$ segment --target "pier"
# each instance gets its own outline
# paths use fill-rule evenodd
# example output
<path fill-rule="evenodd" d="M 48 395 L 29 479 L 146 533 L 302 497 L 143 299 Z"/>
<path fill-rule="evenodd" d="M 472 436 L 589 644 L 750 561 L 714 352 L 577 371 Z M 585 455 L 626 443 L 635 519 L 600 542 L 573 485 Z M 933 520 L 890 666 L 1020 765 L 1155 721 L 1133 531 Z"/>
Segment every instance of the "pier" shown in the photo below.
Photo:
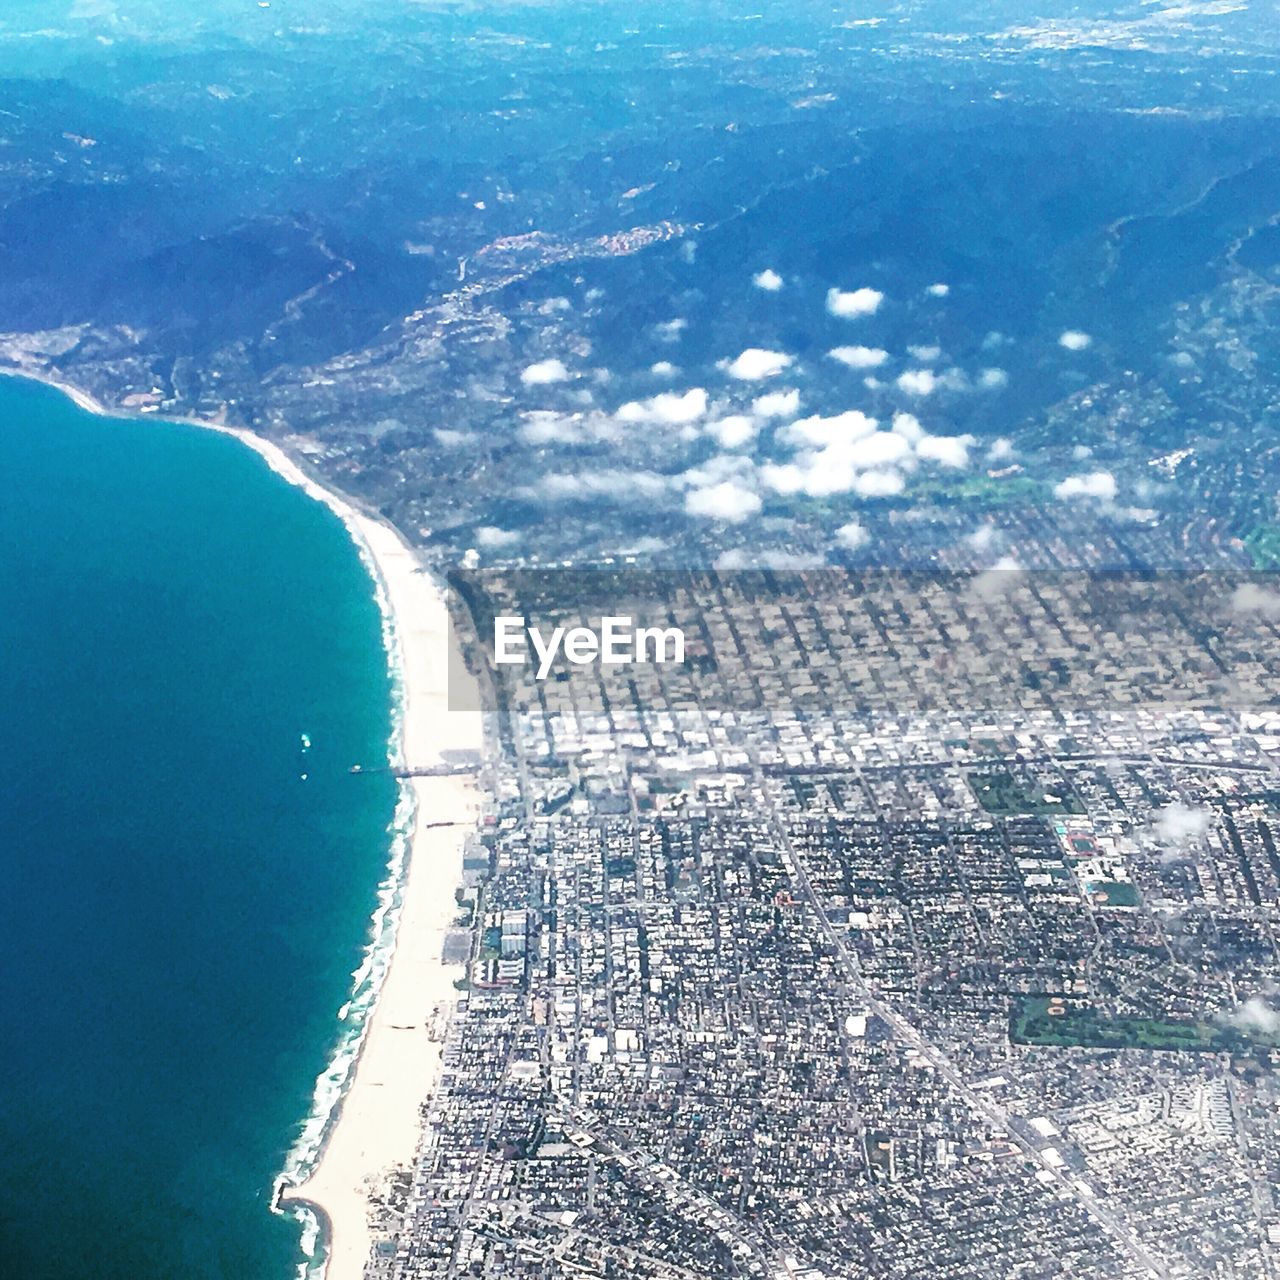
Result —
<path fill-rule="evenodd" d="M 473 775 L 481 768 L 481 762 L 477 759 L 470 761 L 444 762 L 426 766 L 396 767 L 390 770 L 396 778 L 432 777 L 466 775 Z"/>
<path fill-rule="evenodd" d="M 389 773 L 397 779 L 474 775 L 481 768 L 481 762 L 478 758 L 473 760 L 461 761 L 449 761 L 419 766 L 390 766 L 386 765 L 368 766 L 357 764 L 350 767 L 348 773 L 356 775 Z"/>

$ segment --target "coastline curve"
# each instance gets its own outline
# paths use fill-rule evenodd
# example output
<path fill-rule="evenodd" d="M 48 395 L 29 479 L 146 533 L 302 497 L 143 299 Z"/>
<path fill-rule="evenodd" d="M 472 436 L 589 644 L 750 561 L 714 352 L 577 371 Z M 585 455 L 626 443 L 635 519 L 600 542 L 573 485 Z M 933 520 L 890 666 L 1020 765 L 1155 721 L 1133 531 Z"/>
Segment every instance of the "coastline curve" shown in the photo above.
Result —
<path fill-rule="evenodd" d="M 444 964 L 444 942 L 455 911 L 454 891 L 462 882 L 462 846 L 478 820 L 479 794 L 473 777 L 456 775 L 401 779 L 385 873 L 377 888 L 365 949 L 337 1019 L 341 1031 L 313 1091 L 312 1105 L 272 1187 L 270 1211 L 295 1218 L 302 1226 L 300 1280 L 359 1280 L 373 1246 L 368 1200 L 392 1173 L 412 1162 L 421 1130 L 422 1112 L 439 1078 L 443 1033 L 457 993 L 453 982 L 465 969 Z M 395 699 L 387 763 L 411 768 L 439 764 L 463 751 L 479 760 L 483 742 L 480 713 L 449 709 L 450 648 L 457 646 L 443 586 L 424 570 L 398 530 L 315 480 L 279 445 L 248 430 L 208 420 L 154 416 L 156 423 L 177 422 L 231 436 L 258 454 L 276 474 L 331 510 L 345 526 L 374 585 Z M 80 389 L 31 368 L 7 368 L 1 374 L 49 385 L 95 416 L 139 419 L 143 414 L 113 411 Z"/>

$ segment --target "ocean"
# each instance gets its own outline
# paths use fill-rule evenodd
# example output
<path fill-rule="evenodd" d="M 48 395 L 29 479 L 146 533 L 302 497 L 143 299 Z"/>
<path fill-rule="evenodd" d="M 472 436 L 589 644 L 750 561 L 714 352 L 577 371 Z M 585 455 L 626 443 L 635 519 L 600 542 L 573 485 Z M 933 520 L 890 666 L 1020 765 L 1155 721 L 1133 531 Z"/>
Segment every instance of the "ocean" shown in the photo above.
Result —
<path fill-rule="evenodd" d="M 397 786 L 389 774 L 350 775 L 350 765 L 386 762 L 395 702 L 373 584 L 339 519 L 271 472 L 258 456 L 231 438 L 184 425 L 96 418 L 48 387 L 0 378 L 0 941 L 4 1082 L 0 1092 L 0 1275 L 28 1280 L 287 1280 L 299 1267 L 299 1223 L 270 1212 L 272 1188 L 312 1109 L 316 1081 L 332 1058 L 394 839 Z"/>

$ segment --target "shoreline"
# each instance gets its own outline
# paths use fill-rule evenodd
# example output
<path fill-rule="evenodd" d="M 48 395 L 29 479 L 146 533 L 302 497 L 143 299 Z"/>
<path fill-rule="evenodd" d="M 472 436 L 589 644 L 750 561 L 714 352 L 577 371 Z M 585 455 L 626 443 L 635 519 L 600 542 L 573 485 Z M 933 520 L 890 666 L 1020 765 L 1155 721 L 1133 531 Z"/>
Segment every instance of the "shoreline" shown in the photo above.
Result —
<path fill-rule="evenodd" d="M 422 1130 L 422 1109 L 433 1094 L 440 1075 L 443 1037 L 465 965 L 445 966 L 442 948 L 457 911 L 454 892 L 462 883 L 463 845 L 478 819 L 479 791 L 473 777 L 455 775 L 402 779 L 385 878 L 378 887 L 364 959 L 337 1019 L 341 1030 L 366 982 L 369 1004 L 356 1014 L 354 1035 L 340 1036 L 325 1070 L 317 1079 L 311 1110 L 275 1184 L 270 1209 L 296 1217 L 302 1223 L 303 1274 L 333 1280 L 360 1280 L 375 1239 L 369 1225 L 370 1193 L 379 1194 L 389 1172 L 412 1164 Z M 420 568 L 415 554 L 396 529 L 313 479 L 279 445 L 245 429 L 206 420 L 110 410 L 84 391 L 33 370 L 7 369 L 1 372 L 53 387 L 94 416 L 177 422 L 234 437 L 260 456 L 275 473 L 333 512 L 344 524 L 373 582 L 383 621 L 383 642 L 395 685 L 396 722 L 389 748 L 393 763 L 416 768 L 444 762 L 447 752 L 482 752 L 481 714 L 448 710 L 449 649 L 456 646 L 443 587 Z M 313 1253 L 317 1235 L 323 1243 L 322 1261 Z"/>

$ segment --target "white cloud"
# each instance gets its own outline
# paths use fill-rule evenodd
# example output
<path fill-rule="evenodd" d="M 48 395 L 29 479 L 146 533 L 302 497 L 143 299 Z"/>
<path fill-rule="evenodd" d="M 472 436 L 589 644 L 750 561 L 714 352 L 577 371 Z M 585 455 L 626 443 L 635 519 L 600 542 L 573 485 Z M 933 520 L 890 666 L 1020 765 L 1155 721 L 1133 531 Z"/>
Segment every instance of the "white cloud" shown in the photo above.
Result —
<path fill-rule="evenodd" d="M 919 458 L 936 462 L 943 466 L 953 468 L 963 468 L 969 466 L 969 448 L 977 442 L 973 436 L 967 434 L 958 436 L 927 435 L 916 444 L 916 453 Z"/>
<path fill-rule="evenodd" d="M 923 439 L 926 433 L 916 416 L 902 411 L 894 414 L 892 422 L 892 431 L 914 444 Z"/>
<path fill-rule="evenodd" d="M 755 381 L 775 376 L 789 367 L 793 362 L 792 357 L 784 353 L 757 348 L 748 348 L 732 361 L 722 365 L 730 376 L 740 380 Z"/>
<path fill-rule="evenodd" d="M 678 477 L 678 482 L 685 487 L 706 488 L 727 480 L 734 480 L 749 483 L 754 479 L 754 464 L 749 459 L 737 454 L 721 453 L 712 456 L 698 466 L 688 469 Z"/>
<path fill-rule="evenodd" d="M 1280 1031 L 1280 1013 L 1259 996 L 1254 996 L 1249 998 L 1227 1016 L 1227 1021 L 1234 1026 L 1248 1032 L 1258 1032 L 1272 1037 Z"/>
<path fill-rule="evenodd" d="M 521 541 L 521 535 L 517 532 L 506 530 L 493 526 L 483 526 L 476 529 L 476 540 L 479 547 L 489 549 L 496 549 L 510 546 Z"/>
<path fill-rule="evenodd" d="M 800 466 L 794 463 L 779 464 L 765 463 L 760 468 L 760 477 L 766 486 L 781 494 L 790 495 L 802 492 L 805 486 L 806 473 Z"/>
<path fill-rule="evenodd" d="M 889 469 L 864 471 L 855 478 L 851 492 L 862 498 L 870 499 L 892 497 L 901 494 L 905 488 L 905 480 L 899 472 Z"/>
<path fill-rule="evenodd" d="M 851 468 L 855 470 L 869 470 L 899 464 L 911 469 L 911 444 L 902 436 L 892 431 L 876 431 L 866 436 L 835 443 L 813 455 L 816 462 L 822 465 Z"/>
<path fill-rule="evenodd" d="M 1195 808 L 1179 801 L 1175 801 L 1153 813 L 1152 832 L 1161 843 L 1177 846 L 1181 846 L 1201 838 L 1208 832 L 1214 817 L 1210 810 Z"/>
<path fill-rule="evenodd" d="M 822 453 L 808 456 L 807 461 L 801 464 L 803 477 L 802 492 L 811 497 L 818 498 L 829 497 L 849 491 L 857 475 L 856 470 L 844 463 L 821 462 Z"/>
<path fill-rule="evenodd" d="M 850 368 L 859 369 L 879 368 L 888 358 L 888 353 L 885 349 L 856 345 L 836 347 L 827 353 L 830 358 L 834 359 Z"/>
<path fill-rule="evenodd" d="M 978 384 L 981 388 L 989 390 L 997 390 L 1006 387 L 1009 381 L 1009 375 L 1005 370 L 997 367 L 989 367 L 982 370 L 979 376 Z"/>
<path fill-rule="evenodd" d="M 708 424 L 707 430 L 718 442 L 722 448 L 729 449 L 739 448 L 753 440 L 757 431 L 757 426 L 752 419 L 744 415 L 732 415 Z"/>
<path fill-rule="evenodd" d="M 851 410 L 839 414 L 826 417 L 815 415 L 797 420 L 779 432 L 779 438 L 798 447 L 820 448 L 841 444 L 864 437 L 876 431 L 877 421 L 861 411 Z"/>
<path fill-rule="evenodd" d="M 925 291 L 929 296 L 940 298 L 944 298 L 948 296 L 950 292 L 950 286 L 944 283 L 935 283 L 928 286 Z"/>
<path fill-rule="evenodd" d="M 1059 343 L 1063 348 L 1073 351 L 1083 350 L 1089 347 L 1092 342 L 1091 336 L 1083 331 L 1075 330 L 1066 330 L 1059 337 Z"/>
<path fill-rule="evenodd" d="M 519 434 L 526 443 L 537 446 L 551 444 L 565 444 L 580 443 L 590 437 L 581 414 L 562 414 L 548 410 L 533 410 L 523 414 Z"/>
<path fill-rule="evenodd" d="M 531 486 L 522 491 L 525 495 L 537 497 L 549 502 L 564 502 L 595 498 L 602 498 L 630 504 L 649 503 L 670 491 L 671 484 L 668 478 L 653 472 L 607 469 L 577 473 L 550 473 L 542 477 L 536 486 Z"/>
<path fill-rule="evenodd" d="M 828 312 L 834 316 L 845 318 L 853 318 L 875 314 L 884 298 L 883 292 L 867 287 L 862 287 L 852 291 L 843 291 L 833 287 L 828 291 L 826 304 Z"/>
<path fill-rule="evenodd" d="M 913 344 L 908 346 L 908 351 L 914 359 L 926 364 L 935 362 L 940 359 L 942 352 L 940 347 L 936 345 L 925 345 Z"/>
<path fill-rule="evenodd" d="M 1004 462 L 1009 460 L 1014 456 L 1015 452 L 1012 440 L 1006 437 L 998 437 L 992 441 L 987 453 L 988 460 L 994 462 Z"/>
<path fill-rule="evenodd" d="M 810 455 L 804 464 L 765 464 L 760 469 L 761 480 L 770 488 L 784 495 L 805 494 L 811 497 L 824 497 L 846 492 L 868 499 L 895 496 L 903 492 L 906 483 L 900 473 L 889 468 L 856 471 L 847 466 L 824 465 L 821 454 Z"/>
<path fill-rule="evenodd" d="M 676 318 L 671 320 L 658 323 L 653 326 L 654 335 L 660 341 L 671 343 L 678 341 L 689 323 L 683 318 Z"/>
<path fill-rule="evenodd" d="M 786 495 L 803 494 L 814 498 L 828 497 L 853 490 L 858 478 L 858 472 L 844 461 L 834 462 L 824 460 L 825 450 L 819 453 L 806 455 L 800 462 L 783 464 L 764 464 L 760 469 L 760 478 L 769 488 Z"/>
<path fill-rule="evenodd" d="M 570 374 L 563 362 L 558 359 L 548 359 L 528 366 L 521 372 L 521 382 L 528 386 L 553 384 L 568 380 Z"/>
<path fill-rule="evenodd" d="M 911 443 L 892 431 L 872 431 L 872 435 L 861 435 L 859 439 L 847 440 L 836 448 L 853 464 L 861 469 L 883 466 L 887 462 L 899 462 L 911 452 Z"/>
<path fill-rule="evenodd" d="M 784 282 L 782 277 L 775 271 L 771 269 L 766 269 L 753 276 L 752 281 L 756 288 L 769 292 L 778 292 L 783 286 Z"/>
<path fill-rule="evenodd" d="M 995 548 L 999 535 L 995 526 L 991 524 L 982 524 L 968 534 L 965 540 L 969 547 L 980 554 Z"/>
<path fill-rule="evenodd" d="M 1142 508 L 1134 506 L 1130 506 L 1122 508 L 1117 508 L 1113 514 L 1114 518 L 1133 524 L 1148 524 L 1155 523 L 1158 519 L 1159 512 L 1152 508 Z"/>
<path fill-rule="evenodd" d="M 750 550 L 743 548 L 732 548 L 722 553 L 715 562 L 715 569 L 722 571 L 758 569 L 769 569 L 779 571 L 800 571 L 821 568 L 827 563 L 825 557 L 815 553 L 794 552 L 776 549 Z"/>
<path fill-rule="evenodd" d="M 828 417 L 814 415 L 789 424 L 777 433 L 777 440 L 799 450 L 794 460 L 784 463 L 766 463 L 759 468 L 760 481 L 779 493 L 824 497 L 851 491 L 865 496 L 886 496 L 901 492 L 905 485 L 899 469 L 915 466 L 911 440 L 899 432 L 878 429 L 876 420 L 856 409 Z"/>
<path fill-rule="evenodd" d="M 718 484 L 703 488 L 690 489 L 685 498 L 685 509 L 689 514 L 730 523 L 739 523 L 759 513 L 762 508 L 761 499 L 756 493 L 733 481 L 724 481 Z"/>
<path fill-rule="evenodd" d="M 1258 613 L 1270 618 L 1280 617 L 1280 593 L 1264 588 L 1256 583 L 1246 582 L 1236 587 L 1231 599 L 1231 608 L 1237 612 L 1246 613 Z"/>
<path fill-rule="evenodd" d="M 825 555 L 815 552 L 798 552 L 776 549 L 767 549 L 759 555 L 759 563 L 763 568 L 779 571 L 801 571 L 818 569 L 826 566 L 827 562 Z"/>
<path fill-rule="evenodd" d="M 849 551 L 856 551 L 865 545 L 870 539 L 870 535 L 866 527 L 856 520 L 852 520 L 836 530 L 835 536 L 838 543 L 845 549 Z"/>
<path fill-rule="evenodd" d="M 1094 498 L 1107 502 L 1115 498 L 1117 491 L 1117 482 L 1110 472 L 1099 470 L 1090 473 L 1068 477 L 1055 486 L 1054 493 L 1059 499 Z"/>
<path fill-rule="evenodd" d="M 628 545 L 618 548 L 618 555 L 646 556 L 655 555 L 669 549 L 669 544 L 665 539 L 654 536 L 643 536 L 636 539 Z"/>
<path fill-rule="evenodd" d="M 1091 457 L 1093 453 L 1092 447 L 1088 445 L 1078 443 L 1072 447 L 1072 458 L 1077 461 L 1083 461 Z"/>
<path fill-rule="evenodd" d="M 972 597 L 988 603 L 1008 594 L 1022 582 L 1023 568 L 1013 556 L 1001 556 L 989 569 L 975 575 L 969 585 L 968 594 Z"/>
<path fill-rule="evenodd" d="M 926 369 L 905 371 L 897 378 L 896 383 L 900 390 L 915 396 L 926 396 L 931 394 L 937 386 L 937 378 L 932 371 Z"/>
<path fill-rule="evenodd" d="M 673 377 L 678 371 L 677 367 L 669 361 L 660 361 L 655 363 L 651 367 L 650 372 L 656 376 L 667 378 Z"/>
<path fill-rule="evenodd" d="M 434 428 L 433 435 L 437 443 L 446 448 L 458 448 L 470 442 L 473 438 L 472 433 L 452 428 Z"/>
<path fill-rule="evenodd" d="M 752 404 L 752 411 L 755 416 L 762 418 L 789 417 L 798 412 L 800 404 L 800 394 L 798 390 L 790 389 L 765 394 L 755 399 Z"/>
<path fill-rule="evenodd" d="M 619 421 L 630 423 L 652 423 L 674 425 L 692 423 L 706 414 L 708 403 L 707 392 L 702 388 L 692 388 L 682 394 L 672 393 L 663 393 L 642 401 L 627 402 L 618 409 L 616 416 Z"/>

